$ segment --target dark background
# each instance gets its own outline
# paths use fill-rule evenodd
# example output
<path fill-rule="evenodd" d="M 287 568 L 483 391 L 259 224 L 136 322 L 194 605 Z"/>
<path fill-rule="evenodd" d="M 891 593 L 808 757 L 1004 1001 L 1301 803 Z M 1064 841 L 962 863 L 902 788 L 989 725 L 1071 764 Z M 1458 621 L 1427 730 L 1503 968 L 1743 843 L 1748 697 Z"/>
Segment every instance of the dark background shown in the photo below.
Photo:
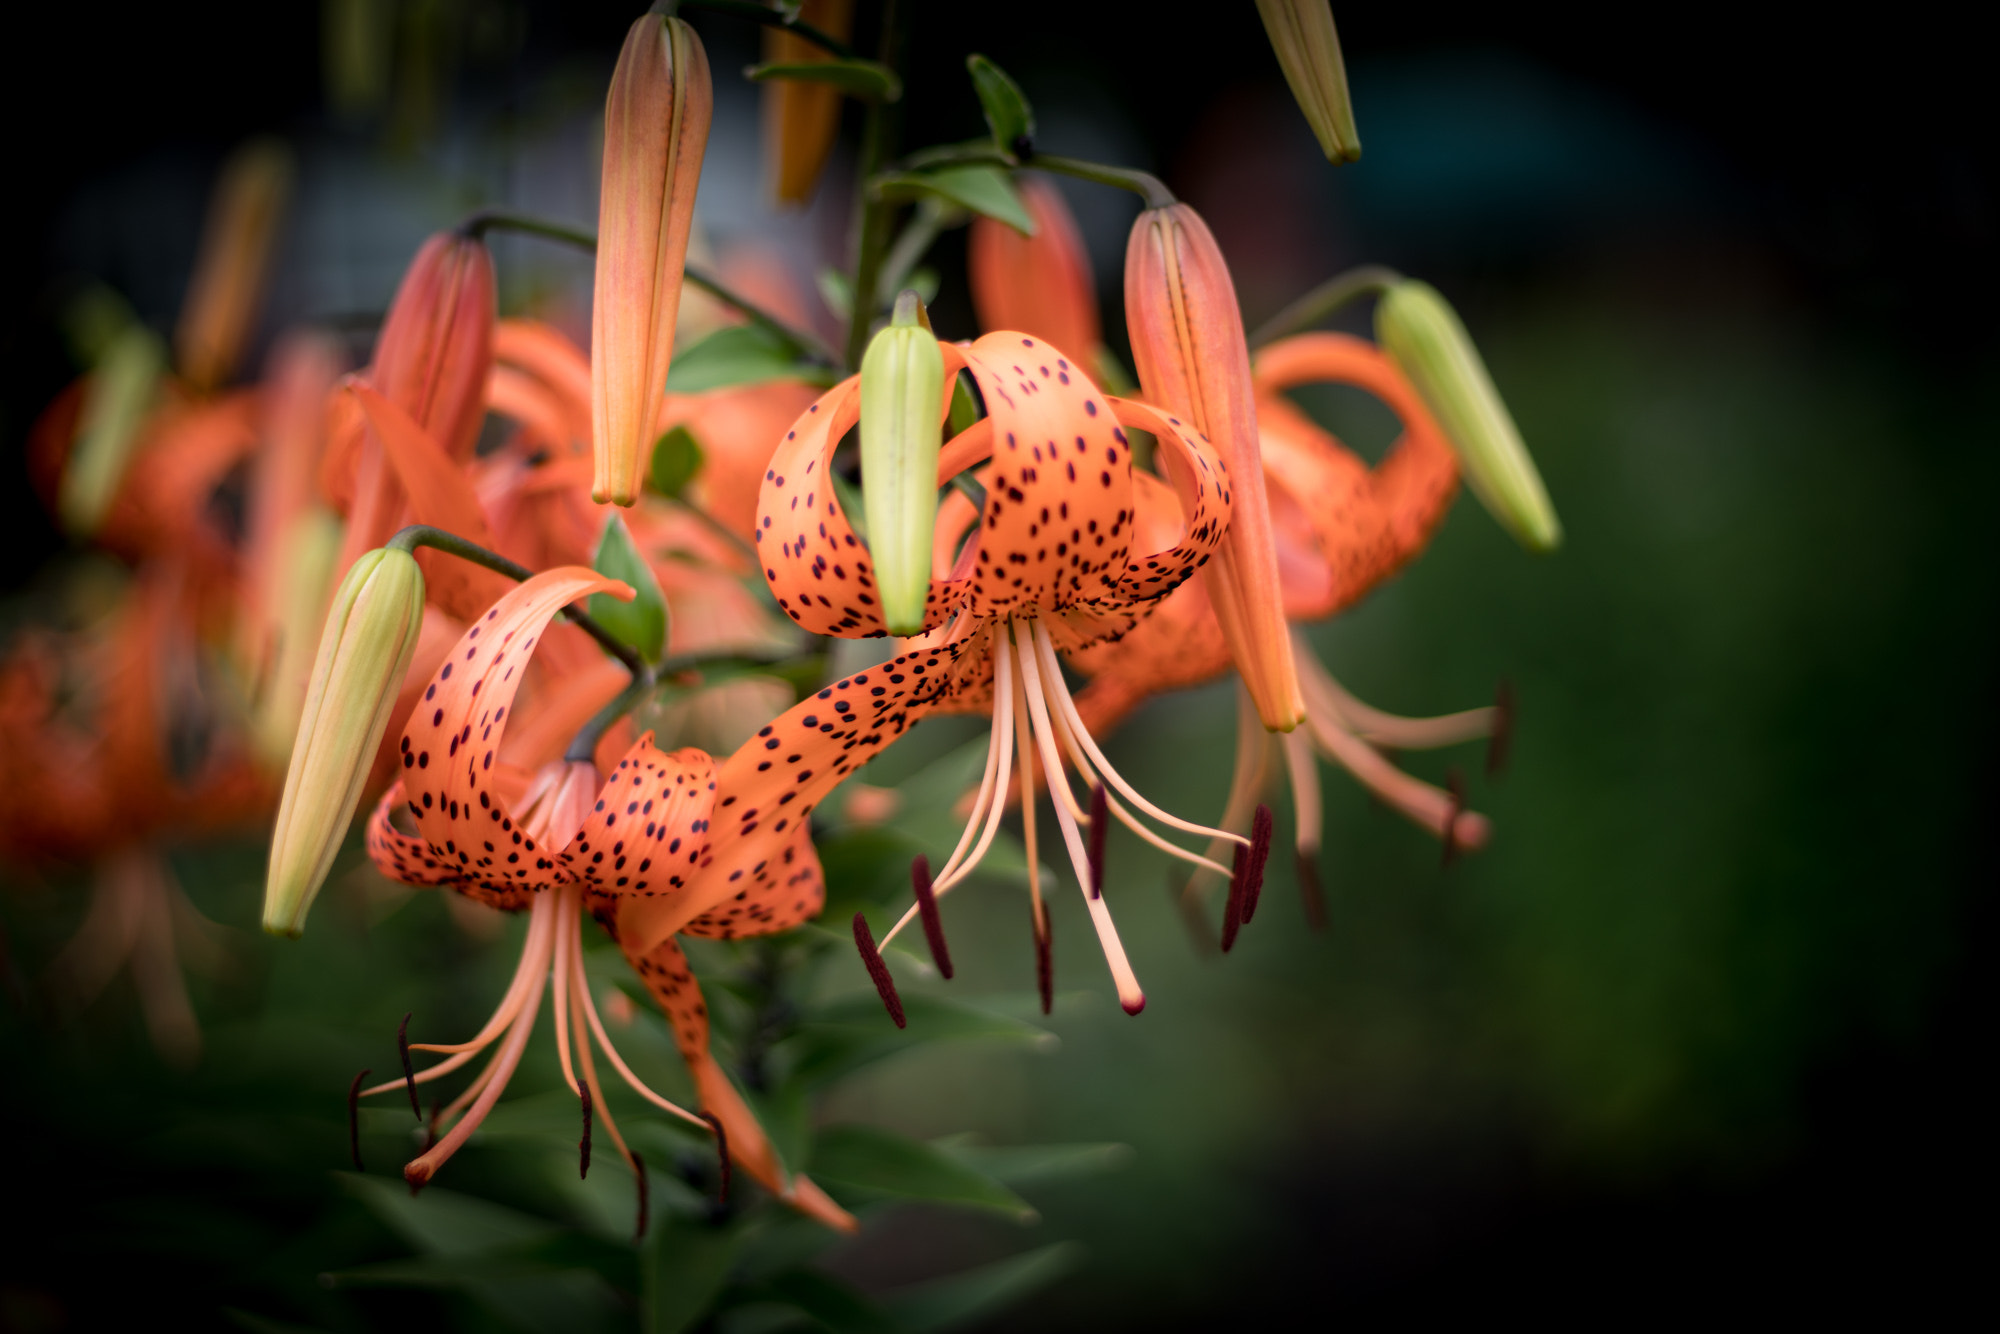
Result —
<path fill-rule="evenodd" d="M 1713 6 L 1579 18 L 1407 4 L 1338 10 L 1367 157 L 1342 174 L 1317 166 L 1248 5 L 1135 22 L 1132 6 L 921 6 L 905 116 L 931 140 L 979 132 L 959 53 L 984 50 L 1028 89 L 1091 87 L 1142 160 L 1211 217 L 1254 323 L 1304 283 L 1350 262 L 1385 261 L 1430 279 L 1460 303 L 1540 454 L 1572 536 L 1551 567 L 1456 533 L 1488 523 L 1466 504 L 1438 549 L 1437 596 L 1410 595 L 1404 614 L 1519 618 L 1543 646 L 1524 668 L 1526 770 L 1500 817 L 1534 839 L 1535 711 L 1567 670 L 1592 684 L 1551 707 L 1542 767 L 1596 756 L 1652 834 L 1619 846 L 1617 818 L 1580 878 L 1613 900 L 1689 846 L 1687 875 L 1794 889 L 1716 891 L 1741 907 L 1717 937 L 1659 958 L 1789 990 L 1785 1006 L 1722 1007 L 1699 1086 L 1672 1109 L 1604 1131 L 1504 1077 L 1479 1085 L 1502 1105 L 1470 1136 L 1375 1135 L 1286 1156 L 1222 1155 L 1245 1248 L 1205 1281 L 1146 1292 L 1147 1260 L 1119 1251 L 1014 1318 L 1022 1325 L 1249 1321 L 1308 1302 L 1326 1318 L 1531 1305 L 1603 1316 L 1702 1307 L 1742 1294 L 1780 1310 L 1927 1309 L 1971 1284 L 1977 1207 L 1990 1176 L 1978 1069 L 1991 1049 L 1994 681 L 1989 487 L 1994 478 L 1996 173 L 1980 41 L 1936 15 L 1904 6 L 1861 24 Z M 11 179 L 0 281 L 0 437 L 13 460 L 31 416 L 73 375 L 53 321 L 73 271 L 75 200 L 106 179 L 159 179 L 156 250 L 109 278 L 159 327 L 169 327 L 212 164 L 251 132 L 341 136 L 321 112 L 317 13 L 310 5 L 43 9 L 21 19 L 1 83 Z M 1745 451 L 1720 471 L 1691 462 L 1678 503 L 1735 497 L 1681 538 L 1630 562 L 1584 419 L 1632 407 L 1583 364 L 1565 384 L 1556 350 L 1595 347 L 1594 331 L 1637 348 L 1661 384 L 1691 397 L 1678 429 Z M 460 70 L 462 104 L 501 108 L 565 66 L 605 67 L 633 12 L 627 6 L 528 4 L 520 33 Z M 83 1144 L 15 1139 L 14 1221 L 52 1236 L 106 1187 Z M 1700 690 L 1675 670 L 1631 671 L 1660 646 L 1606 650 L 1594 618 L 1664 627 L 1669 658 L 1692 625 L 1714 630 L 1722 680 L 1761 680 L 1753 706 L 1677 710 Z M 31 494 L 0 487 L 12 589 L 62 547 Z M 69 1254 L 60 1244 L 32 1252 L 59 1271 L 171 1281 L 142 1256 Z M 1635 719 L 1656 716 L 1707 758 L 1615 750 Z M 736 22 L 699 16 L 720 80 L 752 49 Z M 1757 619 L 1771 608 L 1810 608 L 1811 633 L 1771 643 Z M 1529 573 L 1502 602 L 1482 568 L 1504 558 Z M 1303 234 L 1242 200 L 1291 195 Z M 1205 1263 L 1163 1241 L 1149 1261 L 1162 1276 Z M 1391 863 L 1413 881 L 1433 854 L 1422 846 Z M 1069 1219 L 1087 1242 L 1104 1215 L 1078 1204 Z M 8 1102 L 61 1096 L 9 1080 Z M 969 318 L 947 290 L 940 323 Z M 1565 948 L 1598 948 L 1584 927 Z"/>

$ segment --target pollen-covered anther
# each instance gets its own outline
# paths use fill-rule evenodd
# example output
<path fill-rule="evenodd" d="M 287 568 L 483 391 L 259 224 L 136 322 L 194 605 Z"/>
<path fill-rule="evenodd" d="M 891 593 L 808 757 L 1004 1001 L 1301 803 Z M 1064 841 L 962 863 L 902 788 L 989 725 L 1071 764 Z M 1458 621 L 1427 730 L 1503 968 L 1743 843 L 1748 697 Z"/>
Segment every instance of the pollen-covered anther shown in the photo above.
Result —
<path fill-rule="evenodd" d="M 929 870 L 928 859 L 920 854 L 913 859 L 911 870 L 914 895 L 919 909 L 927 942 L 933 959 L 943 977 L 948 980 L 953 977 L 953 969 Z"/>
<path fill-rule="evenodd" d="M 406 1012 L 398 1027 L 398 1048 L 407 1091 L 413 1114 L 420 1123 L 423 1119 L 423 1113 L 417 1091 L 415 1074 L 411 1060 L 408 1028 L 413 1012 Z"/>
<path fill-rule="evenodd" d="M 715 1137 L 718 1156 L 718 1204 L 728 1204 L 731 1181 L 731 1162 L 727 1135 L 721 1120 L 711 1112 L 704 1112 L 700 1115 L 709 1125 Z"/>
<path fill-rule="evenodd" d="M 579 1143 L 579 1179 L 587 1179 L 591 1156 L 593 1099 L 589 1084 L 585 1083 L 579 1087 L 582 1122 L 582 1131 Z"/>
<path fill-rule="evenodd" d="M 1226 900 L 1220 946 L 1223 953 L 1231 952 L 1242 923 L 1243 892 L 1245 883 L 1249 849 L 1240 844 L 1234 848 L 1228 895 Z"/>
<path fill-rule="evenodd" d="M 1047 1016 L 1052 1011 L 1053 991 L 1052 928 L 1045 911 L 1033 918 L 1037 984 L 1042 1013 Z"/>
<path fill-rule="evenodd" d="M 1264 874 L 1272 840 L 1272 817 L 1268 807 L 1260 802 L 1253 817 L 1251 846 L 1243 862 L 1242 923 L 1247 925 L 1252 919 L 1260 897 Z"/>
<path fill-rule="evenodd" d="M 865 966 L 891 1018 L 899 1029 L 906 1028 L 906 1019 L 902 1004 L 887 966 L 875 944 L 863 913 L 856 911 L 852 925 L 855 942 Z"/>

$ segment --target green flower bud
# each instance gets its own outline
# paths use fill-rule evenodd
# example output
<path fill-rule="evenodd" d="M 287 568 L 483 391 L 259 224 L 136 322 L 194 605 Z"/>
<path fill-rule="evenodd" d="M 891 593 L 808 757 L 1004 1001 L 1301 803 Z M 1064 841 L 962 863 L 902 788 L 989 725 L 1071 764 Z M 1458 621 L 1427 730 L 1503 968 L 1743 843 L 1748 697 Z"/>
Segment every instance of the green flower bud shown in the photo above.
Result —
<path fill-rule="evenodd" d="M 863 359 L 861 373 L 860 441 L 867 535 L 884 621 L 893 635 L 908 636 L 922 632 L 930 580 L 944 382 L 943 355 L 913 292 L 898 299 L 894 322 L 873 336 Z"/>
<path fill-rule="evenodd" d="M 412 554 L 395 547 L 366 552 L 351 565 L 328 610 L 271 843 L 263 923 L 272 934 L 297 936 L 358 804 L 360 793 L 415 650 L 424 609 L 424 579 Z"/>
<path fill-rule="evenodd" d="M 1257 6 L 1290 88 L 1330 162 L 1358 161 L 1361 151 L 1339 42 L 1328 0 L 1257 0 Z"/>
<path fill-rule="evenodd" d="M 1561 543 L 1561 528 L 1540 475 L 1483 362 L 1457 315 L 1436 290 L 1421 281 L 1404 280 L 1389 288 L 1375 308 L 1376 337 L 1421 394 L 1460 459 L 1466 481 L 1483 505 L 1523 546 L 1538 552 L 1552 551 Z"/>
<path fill-rule="evenodd" d="M 111 506 L 157 398 L 166 363 L 165 343 L 149 329 L 133 322 L 108 338 L 87 386 L 77 436 L 61 477 L 56 505 L 64 528 L 73 536 L 88 537 L 95 534 Z"/>

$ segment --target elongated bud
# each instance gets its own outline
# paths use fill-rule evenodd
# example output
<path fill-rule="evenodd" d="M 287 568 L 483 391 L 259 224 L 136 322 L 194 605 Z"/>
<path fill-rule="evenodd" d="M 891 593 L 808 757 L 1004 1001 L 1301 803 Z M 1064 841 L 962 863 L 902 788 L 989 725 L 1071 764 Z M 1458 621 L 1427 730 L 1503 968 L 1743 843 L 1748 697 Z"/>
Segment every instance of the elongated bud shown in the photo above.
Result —
<path fill-rule="evenodd" d="M 931 577 L 944 364 L 936 337 L 919 320 L 922 305 L 907 291 L 898 300 L 894 322 L 873 337 L 863 358 L 860 380 L 860 447 L 869 547 L 885 625 L 892 634 L 907 636 L 921 633 Z"/>
<path fill-rule="evenodd" d="M 423 615 L 424 583 L 417 563 L 408 552 L 388 547 L 368 552 L 353 564 L 336 593 L 325 623 L 271 843 L 263 921 L 268 932 L 296 936 L 345 833 L 416 646 Z"/>
<path fill-rule="evenodd" d="M 1424 398 L 1460 458 L 1467 483 L 1489 511 L 1523 545 L 1534 551 L 1549 552 L 1561 543 L 1561 529 L 1541 477 L 1478 352 L 1454 310 L 1435 289 L 1420 281 L 1406 280 L 1391 287 L 1375 307 L 1376 336 Z"/>
<path fill-rule="evenodd" d="M 1275 543 L 1261 461 L 1248 350 L 1233 285 L 1218 245 L 1198 214 L 1182 203 L 1141 212 L 1129 240 L 1125 278 L 1126 318 L 1144 398 L 1189 421 L 1214 444 L 1228 470 L 1232 496 L 1231 519 L 1224 543 L 1201 573 L 1226 641 L 1266 729 L 1289 731 L 1305 717 L 1280 590 Z"/>
<path fill-rule="evenodd" d="M 1330 162 L 1354 162 L 1362 155 L 1338 38 L 1328 0 L 1256 0 L 1259 11 L 1290 88 Z"/>
<path fill-rule="evenodd" d="M 279 576 L 269 584 L 273 604 L 263 609 L 275 648 L 260 680 L 261 690 L 252 726 L 252 742 L 259 759 L 273 770 L 286 765 L 296 737 L 316 662 L 316 645 L 344 531 L 330 512 L 316 507 L 301 513 L 281 541 L 274 561 Z"/>
<path fill-rule="evenodd" d="M 142 325 L 132 322 L 109 339 L 86 384 L 75 440 L 63 467 L 57 494 L 58 513 L 65 530 L 76 537 L 94 535 L 111 507 L 159 393 L 165 366 L 165 350 L 161 338 Z"/>
<path fill-rule="evenodd" d="M 968 271 L 975 309 L 983 331 L 1016 330 L 1039 337 L 1076 359 L 1093 359 L 1101 340 L 1094 279 L 1078 227 L 1059 190 L 1050 182 L 1032 177 L 1018 177 L 1015 186 L 1036 227 L 1034 236 L 1025 236 L 1007 224 L 981 214 L 972 221 L 968 238 Z"/>
<path fill-rule="evenodd" d="M 236 367 L 245 339 L 252 327 L 263 290 L 273 240 L 291 186 L 293 166 L 290 152 L 276 140 L 260 139 L 238 150 L 225 165 L 211 202 L 200 249 L 175 333 L 175 353 L 182 375 L 198 389 L 208 390 L 227 380 Z"/>
<path fill-rule="evenodd" d="M 492 366 L 492 343 L 496 312 L 495 278 L 491 257 L 482 240 L 445 232 L 428 239 L 410 265 L 387 314 L 366 377 L 376 390 L 410 415 L 453 459 L 469 459 L 484 419 L 487 384 Z"/>
<path fill-rule="evenodd" d="M 653 424 L 670 365 L 692 214 L 712 112 L 712 92 L 706 55 L 696 33 L 679 19 L 648 13 L 633 24 L 622 49 L 608 93 L 593 316 L 592 381 L 594 436 L 594 500 L 630 506 L 636 500 L 654 439 Z"/>
<path fill-rule="evenodd" d="M 794 79 L 775 79 L 765 82 L 762 108 L 766 157 L 774 196 L 781 205 L 802 205 L 810 199 L 834 142 L 840 119 L 840 93 L 833 85 Z M 764 27 L 764 58 L 767 63 L 789 64 L 830 61 L 831 53 L 802 37 L 776 26 Z M 797 14 L 802 21 L 844 42 L 852 34 L 853 0 L 803 0 Z"/>

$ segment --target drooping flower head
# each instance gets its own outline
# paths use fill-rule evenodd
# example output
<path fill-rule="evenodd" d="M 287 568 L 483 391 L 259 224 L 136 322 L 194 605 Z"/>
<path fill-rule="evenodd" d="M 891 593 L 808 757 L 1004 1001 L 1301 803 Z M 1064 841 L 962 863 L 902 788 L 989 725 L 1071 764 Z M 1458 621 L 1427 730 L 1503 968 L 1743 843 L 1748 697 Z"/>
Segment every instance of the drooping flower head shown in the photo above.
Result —
<path fill-rule="evenodd" d="M 512 590 L 465 632 L 428 685 L 400 739 L 400 776 L 380 801 L 367 828 L 369 853 L 383 873 L 407 884 L 447 887 L 495 908 L 532 913 L 529 933 L 515 978 L 491 1019 L 469 1043 L 418 1046 L 449 1057 L 414 1076 L 415 1083 L 437 1079 L 498 1042 L 485 1071 L 441 1113 L 447 1133 L 404 1169 L 412 1185 L 422 1185 L 464 1144 L 498 1099 L 521 1058 L 547 988 L 553 1004 L 559 1057 L 565 1082 L 599 1116 L 627 1164 L 638 1165 L 605 1107 L 592 1044 L 643 1098 L 690 1122 L 715 1125 L 727 1155 L 795 1207 L 838 1228 L 851 1229 L 854 1221 L 801 1174 L 787 1174 L 757 1122 L 709 1051 L 707 1010 L 673 932 L 730 937 L 786 930 L 817 910 L 823 893 L 814 864 L 810 885 L 787 880 L 780 900 L 731 887 L 738 902 L 707 907 L 658 937 L 629 929 L 632 906 L 684 900 L 712 879 L 744 880 L 740 868 L 716 869 L 713 829 L 719 801 L 717 766 L 701 751 L 661 752 L 643 735 L 605 776 L 591 762 L 563 760 L 551 750 L 504 758 L 503 747 L 531 656 L 561 608 L 595 593 L 631 596 L 629 587 L 585 569 L 570 567 L 541 573 Z M 663 1008 L 699 1091 L 703 1112 L 698 1115 L 661 1097 L 633 1075 L 611 1043 L 585 980 L 579 931 L 585 912 L 608 928 Z M 403 1082 L 393 1080 L 366 1093 L 394 1092 Z M 787 843 L 803 843 L 803 819 Z"/>
<path fill-rule="evenodd" d="M 937 483 L 971 470 L 985 496 L 981 507 L 955 491 L 939 508 L 933 577 L 917 651 L 835 685 L 780 719 L 767 743 L 776 772 L 844 776 L 894 736 L 879 730 L 883 697 L 896 693 L 895 732 L 939 707 L 990 707 L 994 721 L 980 793 L 958 846 L 934 877 L 940 895 L 965 879 L 992 843 L 1015 771 L 1029 799 L 1035 765 L 1060 776 L 1063 752 L 1087 782 L 1105 787 L 1106 809 L 1151 841 L 1193 860 L 1137 820 L 1125 803 L 1170 827 L 1211 836 L 1220 832 L 1176 818 L 1149 802 L 1112 768 L 1080 720 L 1060 673 L 1057 654 L 1125 635 L 1217 550 L 1229 523 L 1234 482 L 1206 440 L 1178 417 L 1143 403 L 1103 396 L 1071 358 L 1045 342 L 1016 332 L 993 332 L 967 347 L 944 346 L 947 387 L 961 368 L 976 381 L 988 414 L 943 446 Z M 841 506 L 829 471 L 834 448 L 861 413 L 858 376 L 832 389 L 802 415 L 773 455 L 760 497 L 757 542 L 766 578 L 785 612 L 810 632 L 853 638 L 885 635 L 868 551 Z M 1056 818 L 1124 1005 L 1135 1014 L 1145 999 L 1117 937 L 1085 837 L 1099 832 L 1065 781 L 1052 792 Z M 1152 432 L 1169 482 L 1133 468 L 1125 426 Z M 1038 882 L 1031 885 L 1036 939 L 1045 956 L 1049 929 Z M 1037 864 L 1032 799 L 1024 800 L 1030 866 Z"/>

